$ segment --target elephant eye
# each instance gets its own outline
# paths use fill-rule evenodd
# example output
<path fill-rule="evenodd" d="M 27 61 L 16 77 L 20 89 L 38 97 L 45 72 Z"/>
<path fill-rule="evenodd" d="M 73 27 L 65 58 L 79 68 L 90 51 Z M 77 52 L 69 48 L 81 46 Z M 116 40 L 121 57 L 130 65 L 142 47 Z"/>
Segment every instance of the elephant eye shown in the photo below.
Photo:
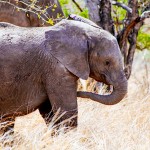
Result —
<path fill-rule="evenodd" d="M 110 61 L 106 60 L 105 63 L 106 66 L 109 66 L 110 65 Z"/>

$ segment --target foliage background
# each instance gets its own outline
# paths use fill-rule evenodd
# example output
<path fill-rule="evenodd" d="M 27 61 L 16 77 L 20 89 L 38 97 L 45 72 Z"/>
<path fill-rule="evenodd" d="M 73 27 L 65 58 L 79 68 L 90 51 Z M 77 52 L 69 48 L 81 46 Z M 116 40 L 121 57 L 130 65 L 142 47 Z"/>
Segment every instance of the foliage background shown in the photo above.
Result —
<path fill-rule="evenodd" d="M 76 0 L 76 2 L 80 5 L 83 10 L 83 12 L 80 12 L 78 8 L 76 6 L 72 1 L 73 0 L 59 0 L 60 3 L 62 7 L 64 13 L 66 17 L 71 13 L 77 14 L 82 16 L 86 18 L 89 18 L 88 11 L 84 0 Z M 150 50 L 150 22 L 149 20 L 149 25 L 147 24 L 143 26 L 142 27 L 139 31 L 137 41 L 137 49 L 142 50 L 146 49 Z M 123 22 L 123 19 L 124 21 L 126 14 L 127 16 L 126 10 L 123 9 L 123 8 L 116 6 L 113 5 L 113 10 L 112 14 L 114 21 L 118 20 L 119 22 Z M 139 4 L 140 6 L 138 11 L 140 15 L 144 6 L 140 2 Z M 127 4 L 127 0 L 119 0 L 117 1 L 123 3 Z M 118 29 L 122 29 L 124 27 L 121 25 L 117 26 L 117 28 L 115 25 L 115 29 L 120 28 Z M 116 31 L 117 33 L 117 30 Z"/>
<path fill-rule="evenodd" d="M 82 0 L 81 1 L 77 0 L 75 1 L 79 3 L 77 4 L 81 4 L 80 5 L 83 10 L 83 12 L 80 12 L 78 8 L 76 6 L 72 1 L 73 0 L 59 0 L 60 3 L 64 13 L 64 14 L 66 18 L 69 14 L 74 13 L 72 14 L 77 14 L 86 18 L 89 18 L 88 14 L 88 10 L 85 5 L 85 2 Z"/>
<path fill-rule="evenodd" d="M 137 49 L 142 50 L 136 52 L 135 59 L 133 66 L 133 72 L 131 77 L 129 81 L 129 90 L 128 94 L 119 104 L 112 106 L 106 106 L 87 99 L 78 99 L 79 113 L 79 124 L 77 130 L 71 130 L 65 135 L 62 128 L 58 136 L 51 136 L 52 128 L 52 123 L 50 123 L 48 127 L 46 125 L 39 114 L 29 114 L 32 116 L 27 116 L 21 117 L 16 119 L 15 126 L 16 133 L 13 135 L 7 132 L 4 136 L 0 135 L 0 150 L 3 149 L 12 150 L 10 149 L 21 150 L 51 150 L 49 149 L 56 150 L 114 150 L 134 150 L 132 149 L 141 150 L 149 150 L 150 146 L 150 115 L 149 111 L 150 105 L 150 26 L 148 22 L 147 25 L 144 25 L 139 32 L 137 45 Z M 88 11 L 86 7 L 84 2 L 78 0 L 78 2 L 84 10 L 82 13 L 78 10 L 76 6 L 69 0 L 60 0 L 63 10 L 66 16 L 71 13 L 79 14 L 84 17 L 88 18 Z M 114 6 L 113 8 L 114 10 L 112 14 L 115 21 L 116 17 L 119 17 L 119 21 L 123 20 L 127 12 L 121 8 Z M 127 0 L 120 0 L 120 2 L 127 2 Z"/>

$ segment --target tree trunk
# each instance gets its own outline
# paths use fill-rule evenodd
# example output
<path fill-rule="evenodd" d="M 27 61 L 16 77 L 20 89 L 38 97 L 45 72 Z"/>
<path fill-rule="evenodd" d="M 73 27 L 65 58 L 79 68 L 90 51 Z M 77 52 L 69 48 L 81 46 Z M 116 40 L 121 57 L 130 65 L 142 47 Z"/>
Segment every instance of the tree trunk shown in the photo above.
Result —
<path fill-rule="evenodd" d="M 111 4 L 110 0 L 101 0 L 99 3 L 100 8 L 99 11 L 100 20 L 100 24 L 102 28 L 108 31 L 114 35 L 115 34 L 114 31 L 114 26 L 111 14 Z"/>
<path fill-rule="evenodd" d="M 140 23 L 133 28 L 130 32 L 129 36 L 127 37 L 129 44 L 129 49 L 127 46 L 126 49 L 124 49 L 123 53 L 126 54 L 128 55 L 124 55 L 124 59 L 125 73 L 128 80 L 131 74 L 132 68 L 133 59 L 136 47 L 137 38 L 138 32 L 141 26 L 142 26 L 142 22 Z M 138 1 L 136 0 L 130 0 L 128 1 L 128 5 L 131 9 L 132 7 L 132 13 L 129 13 L 128 11 L 127 18 L 128 18 L 126 26 L 128 26 L 128 24 L 130 24 L 133 20 L 139 16 L 138 11 Z M 127 45 L 127 40 L 124 42 L 126 42 L 125 45 Z"/>
<path fill-rule="evenodd" d="M 99 0 L 87 0 L 86 3 L 86 5 L 89 11 L 89 19 L 96 23 L 96 24 L 100 26 L 100 22 L 99 9 Z"/>
<path fill-rule="evenodd" d="M 123 55 L 124 61 L 125 73 L 128 80 L 131 74 L 133 59 L 136 47 L 137 38 L 138 32 L 143 23 L 144 18 L 146 18 L 146 14 L 145 17 L 139 16 L 138 11 L 140 9 L 144 11 L 149 10 L 150 4 L 147 2 L 146 1 L 142 2 L 138 2 L 138 0 L 128 0 L 128 5 L 116 1 L 110 0 L 95 0 L 97 1 L 91 0 L 87 0 L 87 6 L 89 9 L 89 11 L 90 19 L 99 25 L 104 29 L 116 36 L 122 53 Z M 111 15 L 112 11 L 111 8 L 112 4 L 121 7 L 127 11 L 127 15 L 126 16 L 121 24 L 123 27 L 123 29 L 120 28 L 120 31 L 117 32 L 118 35 L 115 35 L 116 34 L 114 28 L 115 23 L 114 22 Z M 95 20 L 97 19 L 92 19 L 94 14 L 94 18 L 98 18 L 99 21 Z M 141 5 L 143 5 L 139 8 L 139 3 Z M 99 17 L 97 12 L 98 11 L 99 8 Z M 143 6 L 145 6 L 145 9 L 143 9 Z M 96 6 L 99 5 L 99 7 Z M 148 17 L 148 12 L 147 15 Z"/>

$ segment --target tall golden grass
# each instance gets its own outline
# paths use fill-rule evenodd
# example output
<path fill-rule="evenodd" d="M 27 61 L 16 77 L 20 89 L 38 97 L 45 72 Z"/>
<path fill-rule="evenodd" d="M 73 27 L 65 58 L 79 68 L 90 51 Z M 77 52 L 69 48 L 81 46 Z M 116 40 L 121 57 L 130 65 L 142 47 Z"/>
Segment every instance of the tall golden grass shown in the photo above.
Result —
<path fill-rule="evenodd" d="M 135 58 L 132 75 L 129 81 L 128 92 L 127 96 L 118 104 L 113 106 L 106 106 L 88 99 L 78 99 L 79 112 L 78 125 L 77 129 L 71 130 L 64 134 L 64 127 L 61 128 L 57 136 L 51 136 L 52 130 L 52 121 L 47 128 L 43 120 L 37 111 L 24 117 L 17 118 L 15 122 L 15 130 L 14 134 L 2 135 L 0 137 L 0 149 L 30 150 L 149 150 L 150 148 L 150 58 L 148 58 L 149 53 L 145 52 L 137 52 Z"/>

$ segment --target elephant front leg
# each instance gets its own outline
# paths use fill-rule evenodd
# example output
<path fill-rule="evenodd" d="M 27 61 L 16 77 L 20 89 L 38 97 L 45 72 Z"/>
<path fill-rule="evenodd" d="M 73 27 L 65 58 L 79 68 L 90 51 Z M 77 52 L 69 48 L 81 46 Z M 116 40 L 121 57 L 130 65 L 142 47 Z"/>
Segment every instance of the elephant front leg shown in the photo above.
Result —
<path fill-rule="evenodd" d="M 67 127 L 76 127 L 77 125 L 78 112 L 77 105 L 77 98 L 76 85 L 77 87 L 76 81 L 76 77 L 72 76 L 67 76 L 69 77 L 62 77 L 61 80 L 53 80 L 53 83 L 52 81 L 46 82 L 46 88 L 47 92 L 52 108 L 54 115 L 57 119 L 53 122 L 56 124 L 62 125 L 60 124 L 62 124 Z M 55 115 L 60 114 L 57 116 Z M 57 118 L 61 117 L 60 118 L 60 119 Z"/>

